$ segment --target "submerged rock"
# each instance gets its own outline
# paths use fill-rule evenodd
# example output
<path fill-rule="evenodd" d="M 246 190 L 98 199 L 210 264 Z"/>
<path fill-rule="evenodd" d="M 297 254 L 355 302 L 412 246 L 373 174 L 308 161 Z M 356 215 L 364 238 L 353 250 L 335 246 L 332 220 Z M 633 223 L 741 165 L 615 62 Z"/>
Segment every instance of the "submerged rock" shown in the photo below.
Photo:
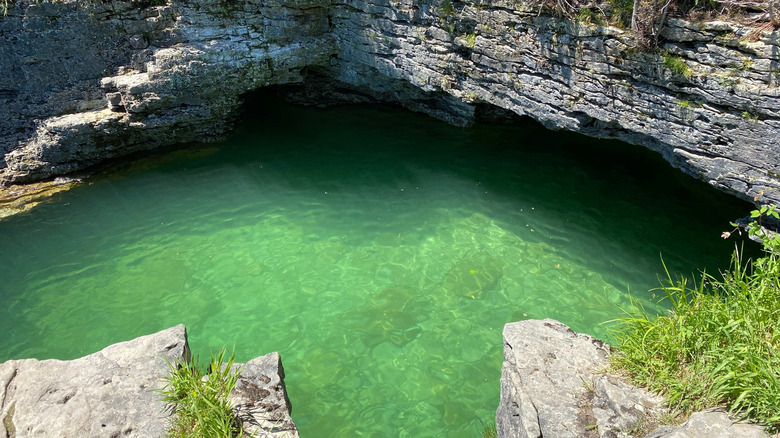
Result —
<path fill-rule="evenodd" d="M 169 428 L 170 414 L 160 392 L 170 371 L 168 363 L 190 360 L 190 353 L 184 324 L 160 332 L 110 346 L 96 353 L 71 361 L 25 359 L 8 361 L 0 365 L 0 437 L 44 436 L 49 437 L 121 436 L 146 438 L 165 436 Z M 284 375 L 279 354 L 273 353 L 247 361 L 232 395 L 246 431 L 273 437 L 293 438 L 299 436 L 290 416 L 290 406 L 283 381 Z"/>
<path fill-rule="evenodd" d="M 496 418 L 498 436 L 509 438 L 557 438 L 578 437 L 609 438 L 645 436 L 634 431 L 652 430 L 666 411 L 662 398 L 622 381 L 618 376 L 609 374 L 609 362 L 610 346 L 588 335 L 576 333 L 560 322 L 547 319 L 543 320 L 529 320 L 507 324 L 504 329 L 504 361 L 501 374 L 501 396 Z M 645 438 L 689 438 L 708 437 L 763 438 L 768 436 L 761 427 L 736 422 L 723 412 L 707 411 L 694 414 L 680 427 L 661 426 Z"/>

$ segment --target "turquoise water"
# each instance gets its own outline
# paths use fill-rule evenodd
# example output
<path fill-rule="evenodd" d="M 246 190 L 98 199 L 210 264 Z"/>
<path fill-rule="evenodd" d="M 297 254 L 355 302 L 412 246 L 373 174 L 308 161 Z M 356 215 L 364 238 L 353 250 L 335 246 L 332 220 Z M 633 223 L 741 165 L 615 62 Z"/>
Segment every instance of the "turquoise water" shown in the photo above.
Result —
<path fill-rule="evenodd" d="M 608 326 L 600 324 L 621 314 L 630 294 L 650 301 L 663 269 L 660 255 L 672 271 L 686 273 L 726 266 L 734 243 L 718 239 L 730 220 L 744 213 L 749 207 L 674 170 L 652 152 L 622 143 L 548 131 L 532 123 L 456 128 L 421 115 L 385 107 L 346 107 L 323 110 L 294 107 L 269 100 L 227 141 L 140 160 L 92 180 L 27 213 L 0 222 L 0 360 L 26 357 L 70 359 L 96 351 L 108 345 L 185 322 L 193 351 L 203 356 L 228 344 L 241 361 L 276 350 L 283 356 L 294 419 L 305 437 L 367 436 L 376 437 L 475 437 L 496 411 L 502 350 L 501 329 L 506 322 L 530 318 L 556 318 L 576 329 L 605 339 Z"/>

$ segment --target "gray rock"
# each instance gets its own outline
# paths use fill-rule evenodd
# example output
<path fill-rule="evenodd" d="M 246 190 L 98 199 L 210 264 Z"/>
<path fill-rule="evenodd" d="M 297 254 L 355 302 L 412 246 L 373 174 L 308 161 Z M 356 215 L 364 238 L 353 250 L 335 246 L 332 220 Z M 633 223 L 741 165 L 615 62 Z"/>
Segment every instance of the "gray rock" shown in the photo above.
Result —
<path fill-rule="evenodd" d="M 236 412 L 243 424 L 243 429 L 247 436 L 287 438 L 295 438 L 299 436 L 296 427 L 291 418 L 291 405 L 286 392 L 284 381 L 284 371 L 279 353 L 271 353 L 251 360 L 244 364 L 233 365 L 242 369 L 236 385 L 230 395 Z"/>
<path fill-rule="evenodd" d="M 112 345 L 96 353 L 71 361 L 26 359 L 8 361 L 0 365 L 0 436 L 19 437 L 36 436 L 59 437 L 115 436 L 150 437 L 164 436 L 168 428 L 168 417 L 160 393 L 153 390 L 164 386 L 163 379 L 170 372 L 166 361 L 188 360 L 189 354 L 185 326 L 179 325 L 155 334 Z"/>
<path fill-rule="evenodd" d="M 626 438 L 657 423 L 666 411 L 661 398 L 629 384 L 609 372 L 609 346 L 590 336 L 573 332 L 561 322 L 547 320 L 529 320 L 507 324 L 504 329 L 504 360 L 501 373 L 501 394 L 496 419 L 498 437 L 513 438 L 565 438 L 569 437 L 600 438 Z M 645 438 L 768 438 L 763 428 L 750 424 L 736 423 L 723 412 L 706 411 L 693 414 L 681 427 L 661 426 Z"/>
<path fill-rule="evenodd" d="M 757 425 L 737 422 L 726 413 L 719 410 L 708 410 L 692 414 L 690 418 L 679 427 L 663 426 L 650 433 L 646 438 L 764 438 L 768 437 L 763 428 Z"/>
<path fill-rule="evenodd" d="M 154 334 L 112 345 L 96 353 L 71 361 L 26 359 L 8 361 L 0 365 L 0 437 L 20 438 L 29 436 L 62 437 L 115 436 L 148 438 L 166 436 L 170 425 L 170 412 L 159 393 L 171 371 L 168 364 L 190 360 L 190 353 L 184 324 Z M 290 415 L 291 409 L 284 383 L 284 372 L 279 354 L 273 353 L 250 360 L 245 364 L 235 364 L 243 370 L 230 396 L 246 433 L 260 437 L 295 438 L 299 436 Z"/>
<path fill-rule="evenodd" d="M 498 435 L 505 437 L 556 437 L 560 438 L 593 436 L 596 424 L 592 406 L 587 398 L 593 384 L 597 372 L 605 368 L 609 349 L 607 345 L 589 336 L 575 333 L 560 322 L 548 320 L 529 320 L 505 325 L 503 333 L 504 341 L 504 362 L 501 372 L 501 396 L 496 418 Z"/>

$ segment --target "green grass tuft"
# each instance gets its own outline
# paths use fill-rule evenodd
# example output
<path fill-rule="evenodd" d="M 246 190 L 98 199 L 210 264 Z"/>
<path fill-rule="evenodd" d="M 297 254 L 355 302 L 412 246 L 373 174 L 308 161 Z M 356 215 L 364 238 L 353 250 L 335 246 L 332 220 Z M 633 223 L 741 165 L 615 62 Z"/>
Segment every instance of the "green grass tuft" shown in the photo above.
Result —
<path fill-rule="evenodd" d="M 682 76 L 687 79 L 691 77 L 693 73 L 688 65 L 681 57 L 665 53 L 664 56 L 663 63 L 673 74 L 677 75 Z"/>
<path fill-rule="evenodd" d="M 229 358 L 225 361 L 226 352 L 223 348 L 216 355 L 212 354 L 207 374 L 200 366 L 196 357 L 191 363 L 170 363 L 171 373 L 162 392 L 165 400 L 174 414 L 169 436 L 175 438 L 222 438 L 243 436 L 241 426 L 233 411 L 228 396 L 235 385 L 241 370 L 234 371 L 230 369 L 234 361 L 234 354 L 230 354 Z"/>
<path fill-rule="evenodd" d="M 483 425 L 482 434 L 482 438 L 496 438 L 497 436 L 497 427 L 495 423 L 494 422 L 489 424 Z"/>
<path fill-rule="evenodd" d="M 780 431 L 780 263 L 778 259 L 779 239 L 764 237 L 766 255 L 752 263 L 742 260 L 741 251 L 735 250 L 730 268 L 717 279 L 713 275 L 702 274 L 700 280 L 691 284 L 684 278 L 673 280 L 667 271 L 667 284 L 661 288 L 672 307 L 667 316 L 649 315 L 637 302 L 613 332 L 618 346 L 612 365 L 624 371 L 638 383 L 664 395 L 673 410 L 684 415 L 706 407 L 723 406 L 740 419 L 756 421 L 767 426 L 770 432 Z"/>

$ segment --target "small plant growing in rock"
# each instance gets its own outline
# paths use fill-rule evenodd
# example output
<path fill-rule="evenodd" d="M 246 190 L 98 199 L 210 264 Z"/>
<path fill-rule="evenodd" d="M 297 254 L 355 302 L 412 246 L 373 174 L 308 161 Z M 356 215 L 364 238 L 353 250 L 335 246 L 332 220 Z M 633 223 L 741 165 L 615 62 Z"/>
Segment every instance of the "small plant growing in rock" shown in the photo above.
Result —
<path fill-rule="evenodd" d="M 476 37 L 476 33 L 472 33 L 465 36 L 464 39 L 468 47 L 473 48 L 475 45 Z"/>
<path fill-rule="evenodd" d="M 176 363 L 169 363 L 170 373 L 165 386 L 161 391 L 173 415 L 169 438 L 230 438 L 243 436 L 240 422 L 233 412 L 228 396 L 237 382 L 240 371 L 231 370 L 234 360 L 234 354 L 230 354 L 225 362 L 226 352 L 223 348 L 216 355 L 212 354 L 208 369 L 204 371 L 199 365 L 197 357 L 190 362 Z"/>
<path fill-rule="evenodd" d="M 664 55 L 663 63 L 673 74 L 677 75 L 682 76 L 686 79 L 692 77 L 692 72 L 690 68 L 681 57 L 672 55 L 667 52 Z"/>

